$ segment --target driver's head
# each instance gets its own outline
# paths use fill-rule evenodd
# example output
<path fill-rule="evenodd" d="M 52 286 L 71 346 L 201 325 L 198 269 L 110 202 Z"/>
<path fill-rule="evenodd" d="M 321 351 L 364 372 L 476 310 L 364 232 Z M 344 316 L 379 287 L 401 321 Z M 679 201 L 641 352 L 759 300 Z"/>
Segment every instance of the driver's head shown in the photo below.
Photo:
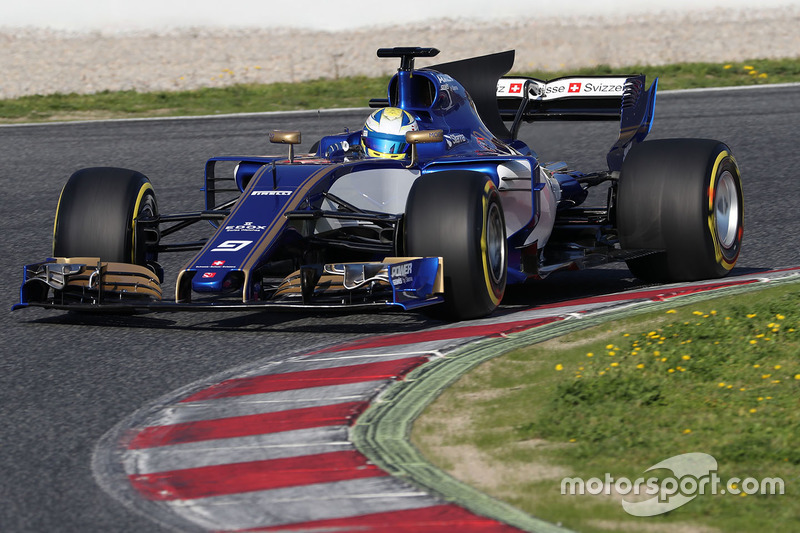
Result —
<path fill-rule="evenodd" d="M 393 107 L 387 107 L 374 112 L 368 117 L 362 134 L 361 141 L 365 154 L 369 157 L 377 157 L 393 159 L 402 159 L 407 156 L 409 149 L 405 136 L 406 132 L 419 130 L 419 126 L 413 116 L 404 110 Z"/>

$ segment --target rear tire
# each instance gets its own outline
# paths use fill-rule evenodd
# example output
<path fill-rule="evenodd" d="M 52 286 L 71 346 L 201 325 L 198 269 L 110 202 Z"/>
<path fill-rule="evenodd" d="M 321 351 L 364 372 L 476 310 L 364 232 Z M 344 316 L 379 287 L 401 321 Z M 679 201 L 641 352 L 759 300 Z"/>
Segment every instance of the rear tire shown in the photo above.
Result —
<path fill-rule="evenodd" d="M 53 255 L 57 257 L 99 257 L 102 261 L 129 263 L 145 266 L 156 259 L 155 254 L 148 254 L 142 233 L 136 226 L 136 218 L 151 218 L 158 214 L 155 194 L 148 178 L 136 171 L 118 168 L 104 167 L 83 169 L 74 173 L 63 188 L 59 201 L 54 224 Z"/>
<path fill-rule="evenodd" d="M 740 251 L 743 232 L 743 198 L 740 172 L 729 148 L 719 141 L 700 139 L 669 139 L 645 142 L 631 150 L 622 166 L 617 199 L 617 219 L 621 248 L 629 250 L 660 250 L 655 253 L 626 261 L 635 277 L 650 282 L 671 282 L 700 280 L 725 276 L 735 265 Z"/>
<path fill-rule="evenodd" d="M 488 315 L 497 308 L 504 294 L 507 275 L 507 247 L 504 218 L 497 188 L 489 178 L 481 173 L 469 171 L 443 171 L 419 177 L 411 189 L 407 201 L 405 224 L 406 253 L 410 256 L 443 257 L 445 300 L 443 310 L 447 318 L 461 320 L 477 318 Z"/>

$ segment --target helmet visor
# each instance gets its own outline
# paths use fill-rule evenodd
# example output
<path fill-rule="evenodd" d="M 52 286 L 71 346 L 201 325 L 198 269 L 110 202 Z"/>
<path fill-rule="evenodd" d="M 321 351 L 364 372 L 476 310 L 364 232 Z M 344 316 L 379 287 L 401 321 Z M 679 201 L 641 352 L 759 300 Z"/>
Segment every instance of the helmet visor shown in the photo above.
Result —
<path fill-rule="evenodd" d="M 384 134 L 377 132 L 369 131 L 365 139 L 364 138 L 366 147 L 376 152 L 393 155 L 406 153 L 408 146 L 404 135 L 388 134 Z"/>

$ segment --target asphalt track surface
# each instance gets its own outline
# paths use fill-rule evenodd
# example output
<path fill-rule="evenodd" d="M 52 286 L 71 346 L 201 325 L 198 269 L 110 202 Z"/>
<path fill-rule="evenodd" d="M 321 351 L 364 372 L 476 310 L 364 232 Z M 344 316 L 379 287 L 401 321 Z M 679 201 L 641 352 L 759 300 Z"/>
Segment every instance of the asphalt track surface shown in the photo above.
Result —
<path fill-rule="evenodd" d="M 163 213 L 200 209 L 203 161 L 210 155 L 272 153 L 265 136 L 271 129 L 301 129 L 305 148 L 325 133 L 360 127 L 367 111 L 155 121 L 135 121 L 0 127 L 0 181 L 2 185 L 0 230 L 1 302 L 8 313 L 0 330 L 0 531 L 158 531 L 158 526 L 107 496 L 93 480 L 90 462 L 95 443 L 120 420 L 139 407 L 175 389 L 241 365 L 376 334 L 414 332 L 440 323 L 418 314 L 382 313 L 357 314 L 185 313 L 102 317 L 38 310 L 8 311 L 17 298 L 22 265 L 46 257 L 50 252 L 53 213 L 61 187 L 71 172 L 86 166 L 122 166 L 140 170 L 152 179 Z M 736 273 L 800 264 L 800 252 L 796 245 L 800 219 L 795 215 L 800 191 L 796 140 L 800 134 L 800 86 L 663 94 L 659 97 L 655 126 L 650 138 L 703 137 L 722 139 L 733 149 L 743 174 L 746 205 L 745 240 Z M 537 149 L 543 160 L 565 160 L 582 170 L 602 169 L 605 152 L 615 138 L 614 125 L 593 123 L 528 127 L 521 136 Z M 567 298 L 620 291 L 640 286 L 622 266 L 553 275 L 548 280 L 510 291 L 500 313 Z M 184 256 L 162 261 L 168 270 L 179 267 Z"/>

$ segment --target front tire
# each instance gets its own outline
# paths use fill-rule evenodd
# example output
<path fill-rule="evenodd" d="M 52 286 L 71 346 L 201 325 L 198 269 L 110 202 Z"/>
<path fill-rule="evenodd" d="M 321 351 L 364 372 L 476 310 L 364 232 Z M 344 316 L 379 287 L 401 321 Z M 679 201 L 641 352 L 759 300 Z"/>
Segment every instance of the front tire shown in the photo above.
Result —
<path fill-rule="evenodd" d="M 83 169 L 74 173 L 63 188 L 59 201 L 54 224 L 53 255 L 57 257 L 99 257 L 102 261 L 129 263 L 145 266 L 151 261 L 155 261 L 155 255 L 147 252 L 143 232 L 137 230 L 137 219 L 156 217 L 158 212 L 155 194 L 148 178 L 139 172 L 126 169 L 108 167 Z"/>
<path fill-rule="evenodd" d="M 700 139 L 669 139 L 645 142 L 631 150 L 622 167 L 617 198 L 617 219 L 621 248 L 632 250 L 659 250 L 654 253 L 626 261 L 635 277 L 650 282 L 674 282 L 718 278 L 726 275 L 735 265 L 740 251 L 743 232 L 743 198 L 740 172 L 730 149 L 719 141 Z"/>
<path fill-rule="evenodd" d="M 448 318 L 462 320 L 483 317 L 494 311 L 504 295 L 507 273 L 507 246 L 503 212 L 496 186 L 488 177 L 481 173 L 469 171 L 442 171 L 422 176 L 417 179 L 408 196 L 405 223 L 406 253 L 411 256 L 442 257 L 445 289 L 444 310 Z"/>

